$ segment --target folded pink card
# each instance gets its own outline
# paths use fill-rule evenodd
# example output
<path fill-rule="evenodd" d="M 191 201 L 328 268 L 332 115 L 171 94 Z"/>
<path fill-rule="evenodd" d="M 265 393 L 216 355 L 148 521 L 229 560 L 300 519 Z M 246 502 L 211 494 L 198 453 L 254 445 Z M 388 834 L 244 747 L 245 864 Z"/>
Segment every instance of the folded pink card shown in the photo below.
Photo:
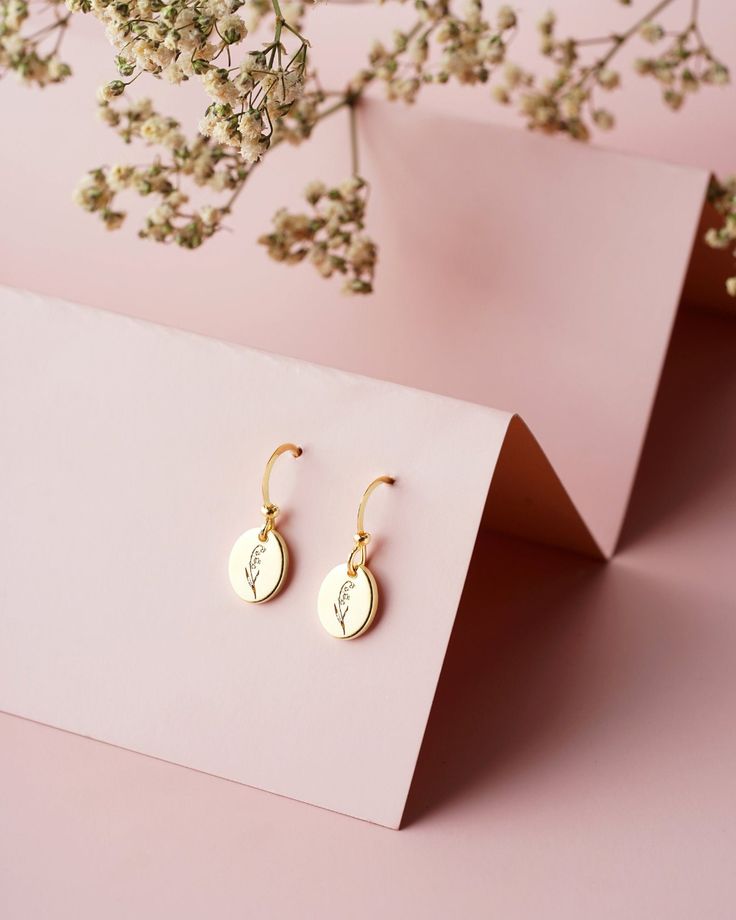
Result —
<path fill-rule="evenodd" d="M 523 423 L 506 413 L 7 289 L 0 289 L 0 709 L 392 827 L 398 826 L 492 478 L 490 512 L 497 526 L 592 553 L 598 549 Z M 291 547 L 292 571 L 287 587 L 267 605 L 247 605 L 233 592 L 228 579 L 228 552 L 240 532 L 260 524 L 260 482 L 265 462 L 275 446 L 288 439 L 304 446 L 303 456 L 274 468 L 270 491 L 283 510 L 278 526 Z M 375 627 L 352 643 L 335 640 L 322 629 L 316 613 L 321 579 L 351 551 L 358 501 L 366 485 L 381 473 L 397 476 L 397 483 L 372 497 L 366 520 L 373 535 L 368 562 L 380 585 L 381 609 Z"/>

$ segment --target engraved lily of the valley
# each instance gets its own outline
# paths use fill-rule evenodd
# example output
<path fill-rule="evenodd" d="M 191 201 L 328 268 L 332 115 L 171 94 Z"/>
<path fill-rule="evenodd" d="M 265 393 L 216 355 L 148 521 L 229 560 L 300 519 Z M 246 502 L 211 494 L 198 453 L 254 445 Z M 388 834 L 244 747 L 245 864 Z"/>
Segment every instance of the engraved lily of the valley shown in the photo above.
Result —
<path fill-rule="evenodd" d="M 350 591 L 355 587 L 355 583 L 348 579 L 342 586 L 338 594 L 337 602 L 333 604 L 333 607 L 336 617 L 344 635 L 346 634 L 345 619 L 349 611 Z"/>
<path fill-rule="evenodd" d="M 249 562 L 244 568 L 246 578 L 247 582 L 253 593 L 254 599 L 257 600 L 257 595 L 255 583 L 258 577 L 262 557 L 266 550 L 265 545 L 260 544 L 253 549 L 250 557 Z"/>

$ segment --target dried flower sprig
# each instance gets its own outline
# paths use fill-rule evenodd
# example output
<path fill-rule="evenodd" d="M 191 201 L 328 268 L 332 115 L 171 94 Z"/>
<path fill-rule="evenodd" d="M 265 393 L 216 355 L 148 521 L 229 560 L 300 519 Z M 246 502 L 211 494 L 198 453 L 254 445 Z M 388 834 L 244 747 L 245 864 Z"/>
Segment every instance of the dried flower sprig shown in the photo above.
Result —
<path fill-rule="evenodd" d="M 716 249 L 727 249 L 734 246 L 733 254 L 736 258 L 736 176 L 731 176 L 723 180 L 712 178 L 708 193 L 708 200 L 722 217 L 722 222 L 719 227 L 710 228 L 707 232 L 705 238 L 707 244 Z M 726 290 L 732 297 L 736 297 L 736 274 L 726 280 Z"/>
<path fill-rule="evenodd" d="M 344 293 L 366 294 L 372 292 L 377 254 L 377 246 L 365 233 L 365 212 L 368 194 L 368 185 L 360 176 L 354 176 L 329 189 L 323 182 L 312 182 L 306 187 L 304 195 L 311 213 L 293 213 L 281 208 L 274 217 L 272 232 L 259 237 L 259 243 L 267 247 L 269 255 L 277 261 L 293 264 L 309 259 L 321 276 L 328 278 L 336 274 L 345 276 Z"/>
<path fill-rule="evenodd" d="M 730 78 L 727 66 L 716 57 L 704 39 L 698 20 L 699 0 L 693 0 L 688 21 L 680 30 L 669 32 L 655 20 L 674 0 L 660 0 L 644 16 L 639 18 L 622 33 L 594 39 L 556 38 L 556 16 L 550 11 L 539 20 L 540 52 L 555 63 L 556 73 L 541 81 L 531 73 L 511 63 L 506 64 L 504 83 L 494 87 L 493 94 L 503 104 L 515 102 L 530 128 L 550 133 L 565 133 L 577 140 L 588 140 L 593 127 L 603 130 L 610 130 L 616 122 L 610 109 L 597 105 L 596 93 L 616 90 L 621 84 L 621 75 L 612 65 L 613 59 L 630 40 L 637 37 L 652 45 L 663 44 L 663 50 L 657 55 L 637 58 L 634 68 L 639 75 L 652 77 L 661 85 L 664 104 L 676 111 L 681 108 L 687 96 L 708 85 L 715 86 L 728 84 Z M 705 241 L 717 248 L 727 248 L 736 238 L 736 204 L 734 179 L 722 181 L 713 180 L 709 198 L 724 217 L 723 225 L 708 231 Z M 602 46 L 603 52 L 591 61 L 584 59 L 587 46 Z M 736 276 L 726 279 L 726 290 L 736 298 Z"/>
<path fill-rule="evenodd" d="M 77 203 L 86 210 L 97 213 L 109 230 L 120 227 L 127 213 L 115 208 L 116 195 L 128 190 L 155 201 L 138 235 L 160 242 L 173 242 L 186 248 L 196 248 L 218 230 L 228 209 L 227 201 L 220 208 L 207 203 L 196 209 L 189 205 L 190 197 L 182 188 L 183 180 L 188 179 L 192 185 L 218 192 L 234 192 L 242 187 L 252 167 L 242 162 L 236 150 L 198 135 L 191 142 L 185 139 L 179 122 L 156 112 L 150 100 L 146 99 L 117 108 L 107 101 L 100 105 L 101 115 L 128 143 L 137 138 L 161 150 L 150 163 L 143 165 L 119 164 L 94 168 L 82 179 L 75 196 Z"/>
<path fill-rule="evenodd" d="M 63 0 L 0 0 L 0 77 L 12 71 L 25 83 L 42 87 L 52 83 L 60 83 L 72 74 L 71 67 L 60 58 L 59 53 L 71 16 L 63 7 Z"/>
<path fill-rule="evenodd" d="M 299 4 L 290 8 L 291 21 L 286 18 L 278 0 L 271 0 L 274 22 L 273 40 L 266 45 L 247 51 L 237 64 L 233 61 L 237 50 L 249 34 L 245 20 L 237 14 L 246 0 L 173 0 L 165 5 L 162 0 L 128 0 L 124 3 L 106 3 L 101 0 L 65 0 L 73 12 L 90 12 L 105 25 L 107 36 L 117 51 L 115 61 L 120 77 L 100 87 L 99 98 L 104 104 L 121 95 L 144 72 L 177 85 L 196 77 L 211 100 L 199 125 L 199 132 L 220 144 L 238 149 L 243 160 L 250 164 L 257 162 L 270 145 L 277 120 L 284 116 L 303 91 L 306 75 L 308 42 L 292 22 L 299 20 L 304 8 Z M 287 49 L 284 40 L 287 33 L 296 42 L 295 48 Z M 256 20 L 263 18 L 264 10 L 256 7 Z"/>
<path fill-rule="evenodd" d="M 366 185 L 358 178 L 355 110 L 365 89 L 374 82 L 383 84 L 388 98 L 413 103 L 424 84 L 454 81 L 469 85 L 489 82 L 498 70 L 504 74 L 491 93 L 501 103 L 515 105 L 530 128 L 587 141 L 594 129 L 612 129 L 615 115 L 599 99 L 622 84 L 614 59 L 632 39 L 656 45 L 659 53 L 638 58 L 634 71 L 661 84 L 664 102 L 675 111 L 702 85 L 721 85 L 729 81 L 729 72 L 703 39 L 698 19 L 700 0 L 689 0 L 689 17 L 681 29 L 669 32 L 659 22 L 660 14 L 680 0 L 659 0 L 621 32 L 594 38 L 559 38 L 555 15 L 549 11 L 538 23 L 541 53 L 553 66 L 547 77 L 522 69 L 507 58 L 519 24 L 514 8 L 504 4 L 491 16 L 484 16 L 482 0 L 466 0 L 462 12 L 454 9 L 459 0 L 412 0 L 418 16 L 412 27 L 395 32 L 391 41 L 374 43 L 366 66 L 352 78 L 343 94 L 324 94 L 306 65 L 310 44 L 301 32 L 305 6 L 300 0 L 98 0 L 65 0 L 71 12 L 90 12 L 103 23 L 115 51 L 119 77 L 100 88 L 100 114 L 127 141 L 137 138 L 161 151 L 146 165 L 98 167 L 85 178 L 76 196 L 83 207 L 98 214 L 109 229 L 119 226 L 126 215 L 115 207 L 116 194 L 127 189 L 157 200 L 139 235 L 194 248 L 217 232 L 254 167 L 268 150 L 279 142 L 302 143 L 325 115 L 349 105 L 351 113 L 354 182 L 362 183 L 346 212 L 359 216 L 335 227 L 333 189 L 310 204 L 314 212 L 307 216 L 278 211 L 275 231 L 261 238 L 272 257 L 290 263 L 310 257 L 324 275 L 345 274 L 349 291 L 372 291 L 376 246 L 363 235 Z M 34 11 L 53 14 L 52 22 L 28 34 L 29 0 L 0 0 L 0 76 L 11 68 L 29 83 L 57 82 L 70 73 L 56 55 L 71 13 L 59 14 L 60 0 L 35 0 Z M 112 105 L 143 73 L 178 84 L 191 80 L 203 87 L 210 100 L 199 126 L 200 136 L 186 141 L 178 122 L 157 114 L 145 100 L 120 111 Z M 724 248 L 730 245 L 736 221 L 732 180 L 715 183 L 712 199 L 723 216 L 723 225 L 709 232 L 708 243 Z M 266 19 L 273 24 L 273 39 L 264 45 L 243 47 L 248 35 Z M 192 206 L 188 184 L 227 195 L 224 201 Z M 736 296 L 736 280 L 729 278 L 728 291 Z"/>
<path fill-rule="evenodd" d="M 97 167 L 84 176 L 75 194 L 76 202 L 86 210 L 97 214 L 108 229 L 119 229 L 127 213 L 116 207 L 117 195 L 122 192 L 130 192 L 155 201 L 138 236 L 158 242 L 174 243 L 185 248 L 197 248 L 220 229 L 256 164 L 244 161 L 238 149 L 199 134 L 192 139 L 186 139 L 179 121 L 156 112 L 150 99 L 127 103 L 121 100 L 99 102 L 100 117 L 127 143 L 138 140 L 158 151 L 148 163 L 141 165 L 120 164 Z M 279 119 L 279 130 L 272 143 L 298 143 L 307 136 L 317 122 L 347 103 L 343 101 L 319 108 L 326 98 L 320 87 L 309 87 L 298 102 Z M 195 208 L 190 202 L 196 187 L 216 195 L 227 192 L 225 199 L 206 202 Z"/>
<path fill-rule="evenodd" d="M 664 103 L 674 110 L 681 108 L 688 94 L 695 93 L 702 85 L 722 85 L 729 82 L 729 73 L 727 67 L 715 57 L 703 38 L 697 20 L 697 3 L 693 8 L 692 18 L 682 30 L 668 34 L 662 26 L 650 20 L 642 24 L 639 33 L 644 40 L 657 45 L 667 36 L 671 40 L 658 55 L 638 58 L 635 65 L 637 71 L 640 75 L 653 77 L 661 85 Z"/>
<path fill-rule="evenodd" d="M 539 22 L 540 52 L 554 63 L 554 74 L 542 79 L 511 63 L 506 65 L 504 82 L 494 87 L 494 97 L 503 104 L 515 103 L 529 127 L 549 133 L 565 133 L 577 140 L 589 140 L 592 127 L 607 131 L 615 125 L 614 114 L 606 107 L 598 105 L 597 95 L 617 89 L 621 83 L 621 75 L 613 66 L 614 59 L 629 41 L 638 37 L 654 45 L 669 35 L 671 42 L 658 56 L 637 59 L 635 67 L 639 74 L 653 76 L 663 85 L 663 100 L 672 110 L 680 108 L 687 93 L 695 92 L 702 84 L 720 85 L 729 81 L 728 69 L 714 55 L 703 39 L 698 22 L 698 2 L 693 3 L 690 18 L 683 29 L 669 34 L 654 19 L 675 0 L 660 0 L 643 16 L 638 18 L 623 32 L 592 39 L 557 38 L 555 13 L 547 12 Z M 586 49 L 598 46 L 601 52 L 591 59 Z"/>
<path fill-rule="evenodd" d="M 273 41 L 247 53 L 238 65 L 233 65 L 233 51 L 248 35 L 246 22 L 236 14 L 245 0 L 174 0 L 167 6 L 152 4 L 151 0 L 131 0 L 120 9 L 84 0 L 66 0 L 75 11 L 92 12 L 106 24 L 108 36 L 118 51 L 116 62 L 121 77 L 106 84 L 99 91 L 100 115 L 129 143 L 134 137 L 163 148 L 163 154 L 145 166 L 98 167 L 86 174 L 75 194 L 80 206 L 99 215 L 109 229 L 118 229 L 126 215 L 114 206 L 116 193 L 129 189 L 157 199 L 138 235 L 153 240 L 195 249 L 221 228 L 251 171 L 270 147 L 284 141 L 297 144 L 309 137 L 318 120 L 354 100 L 346 94 L 328 108 L 321 107 L 326 95 L 307 72 L 307 42 L 298 29 L 304 5 L 293 3 L 286 13 L 278 0 L 270 0 L 274 19 Z M 178 84 L 197 76 L 212 100 L 199 124 L 199 137 L 187 142 L 177 121 L 157 114 L 148 99 L 119 109 L 112 105 L 143 72 Z M 360 250 L 351 222 L 359 217 L 361 229 L 365 202 L 344 200 L 341 206 L 352 218 L 344 217 L 341 234 L 348 242 L 340 249 L 336 232 L 328 239 L 314 239 L 312 262 L 319 264 L 319 253 L 326 247 L 332 271 L 321 265 L 321 274 L 350 273 L 351 290 L 363 293 L 371 289 L 373 263 L 369 269 L 364 245 Z M 192 208 L 189 194 L 182 189 L 182 178 L 190 178 L 194 184 L 232 193 L 225 202 Z M 286 32 L 299 42 L 295 50 L 288 54 L 282 38 Z M 268 8 L 260 3 L 256 8 L 256 19 L 265 18 Z M 228 66 L 216 66 L 224 54 Z"/>
<path fill-rule="evenodd" d="M 496 68 L 505 60 L 506 50 L 516 30 L 517 18 L 511 6 L 501 6 L 493 21 L 484 18 L 482 0 L 467 0 L 462 16 L 453 13 L 447 0 L 415 0 L 419 20 L 407 31 L 395 31 L 390 47 L 379 41 L 374 42 L 369 55 L 369 67 L 359 72 L 350 85 L 353 92 L 361 92 L 370 81 L 377 80 L 384 84 L 387 98 L 411 103 L 415 101 L 422 85 L 429 83 L 446 83 L 452 80 L 468 85 L 487 82 Z"/>

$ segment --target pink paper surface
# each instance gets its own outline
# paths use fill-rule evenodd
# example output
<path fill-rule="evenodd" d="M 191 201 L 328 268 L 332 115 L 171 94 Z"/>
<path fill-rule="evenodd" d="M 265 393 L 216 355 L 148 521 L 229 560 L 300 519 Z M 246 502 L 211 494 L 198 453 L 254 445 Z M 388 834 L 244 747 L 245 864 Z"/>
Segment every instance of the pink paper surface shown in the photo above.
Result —
<path fill-rule="evenodd" d="M 428 729 L 404 829 L 399 834 L 10 717 L 0 717 L 0 898 L 6 920 L 156 917 L 284 920 L 388 917 L 596 920 L 731 920 L 733 913 L 733 854 L 736 849 L 736 736 L 732 730 L 736 692 L 733 545 L 736 528 L 736 428 L 727 422 L 736 414 L 736 328 L 731 320 L 700 315 L 680 318 L 619 553 L 606 567 L 542 547 L 489 537 L 482 549 L 480 579 L 495 586 L 489 597 L 464 600 Z"/>
<path fill-rule="evenodd" d="M 93 88 L 108 65 L 108 49 L 92 27 L 86 44 L 75 45 L 80 58 L 79 83 L 54 90 L 58 106 L 49 109 L 48 96 L 3 87 L 26 142 L 2 146 L 0 164 L 9 177 L 30 168 L 36 150 L 41 157 L 49 131 L 60 139 L 52 162 L 35 168 L 32 199 L 25 183 L 9 183 L 3 202 L 12 218 L 0 227 L 0 282 L 135 315 L 226 339 L 520 413 L 538 438 L 600 545 L 610 554 L 616 542 L 641 447 L 708 180 L 708 171 L 663 164 L 512 130 L 378 102 L 361 109 L 362 170 L 372 184 L 368 229 L 382 244 L 376 295 L 363 301 L 343 298 L 337 284 L 327 284 L 307 265 L 289 269 L 271 262 L 255 242 L 280 204 L 299 206 L 302 187 L 313 177 L 341 180 L 348 170 L 346 117 L 327 120 L 307 146 L 275 150 L 255 175 L 232 221 L 232 228 L 194 254 L 137 240 L 134 223 L 119 234 L 107 233 L 70 201 L 71 192 L 85 167 L 141 155 L 91 119 Z M 324 49 L 342 44 L 345 30 L 336 28 L 352 10 L 316 11 Z M 164 93 L 164 104 L 193 118 L 204 100 L 194 84 L 182 93 Z"/>
<path fill-rule="evenodd" d="M 0 709 L 393 827 L 399 823 L 494 469 L 510 414 L 298 362 L 104 313 L 5 289 L 0 292 L 0 505 L 4 509 L 0 535 Z M 361 641 L 342 643 L 327 636 L 317 620 L 316 597 L 322 579 L 352 548 L 358 502 L 367 484 L 382 473 L 399 477 L 395 486 L 372 499 L 366 520 L 373 535 L 368 562 L 380 585 L 379 621 Z M 278 527 L 292 550 L 292 578 L 280 596 L 254 609 L 235 596 L 226 577 L 229 549 L 243 531 L 262 524 L 260 486 L 263 466 L 274 448 L 287 439 L 303 445 L 304 457 L 279 464 L 272 477 L 272 496 L 284 510 Z"/>

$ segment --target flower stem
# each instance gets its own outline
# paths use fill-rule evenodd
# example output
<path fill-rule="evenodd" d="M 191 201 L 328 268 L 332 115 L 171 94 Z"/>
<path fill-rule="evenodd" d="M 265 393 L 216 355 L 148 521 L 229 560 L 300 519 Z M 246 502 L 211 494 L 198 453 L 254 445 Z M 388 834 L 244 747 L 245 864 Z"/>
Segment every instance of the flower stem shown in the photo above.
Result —
<path fill-rule="evenodd" d="M 279 0 L 272 0 L 272 4 L 276 21 L 275 25 L 274 38 L 271 46 L 272 48 L 270 55 L 269 65 L 269 69 L 272 69 L 277 53 L 280 65 L 281 61 L 281 34 L 285 21 L 280 7 Z"/>
<path fill-rule="evenodd" d="M 349 104 L 346 96 L 341 94 L 339 100 L 318 114 L 317 121 L 321 120 Z"/>
<path fill-rule="evenodd" d="M 347 106 L 351 106 L 351 115 L 352 117 L 353 104 L 349 95 L 343 94 L 337 101 L 322 111 L 318 113 L 315 119 L 315 124 L 326 118 L 332 114 Z M 248 176 L 246 176 L 234 190 L 228 200 L 222 206 L 223 213 L 229 213 L 233 205 L 241 193 L 246 183 Z M 263 161 L 259 160 L 251 166 L 248 174 L 259 165 Z M 283 141 L 278 139 L 270 146 L 275 147 Z M 355 156 L 353 162 L 355 167 L 357 159 L 357 146 Z M 357 169 L 354 169 L 357 175 Z"/>
<path fill-rule="evenodd" d="M 594 72 L 602 70 L 613 58 L 630 38 L 638 32 L 642 25 L 655 17 L 673 2 L 673 0 L 660 0 L 648 12 L 639 18 L 627 29 L 622 33 L 610 36 L 611 46 L 608 52 L 583 71 L 582 76 L 574 86 L 582 86 Z"/>
<path fill-rule="evenodd" d="M 353 175 L 357 177 L 359 174 L 359 155 L 356 108 L 357 104 L 357 97 L 351 97 L 348 103 L 349 108 L 350 130 L 351 154 L 351 166 Z"/>

